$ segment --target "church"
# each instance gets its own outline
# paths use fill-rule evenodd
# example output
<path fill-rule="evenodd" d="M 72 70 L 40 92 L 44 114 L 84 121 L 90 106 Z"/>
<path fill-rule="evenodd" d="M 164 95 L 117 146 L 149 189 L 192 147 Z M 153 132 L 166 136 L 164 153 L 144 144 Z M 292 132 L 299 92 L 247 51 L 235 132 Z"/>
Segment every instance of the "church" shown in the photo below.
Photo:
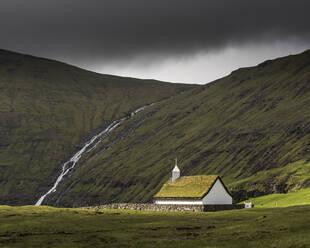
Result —
<path fill-rule="evenodd" d="M 190 205 L 225 205 L 232 204 L 232 198 L 231 194 L 226 187 L 221 178 L 217 175 L 207 175 L 185 176 L 180 177 L 181 173 L 176 161 L 175 166 L 172 171 L 172 175 L 171 180 L 164 184 L 158 193 L 154 197 L 154 204 L 167 204 Z"/>

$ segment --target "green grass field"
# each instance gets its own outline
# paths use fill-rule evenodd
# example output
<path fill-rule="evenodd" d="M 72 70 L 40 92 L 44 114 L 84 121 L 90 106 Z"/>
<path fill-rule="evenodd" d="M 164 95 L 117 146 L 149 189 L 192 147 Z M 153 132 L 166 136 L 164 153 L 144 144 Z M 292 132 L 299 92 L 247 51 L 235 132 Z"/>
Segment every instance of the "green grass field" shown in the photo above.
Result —
<path fill-rule="evenodd" d="M 282 247 L 310 247 L 310 205 L 283 208 L 260 208 L 204 213 L 180 212 L 155 212 L 108 210 L 97 211 L 93 210 L 65 209 L 46 207 L 36 207 L 30 206 L 18 207 L 0 206 L 0 247 L 83 247 L 231 247 Z"/>
<path fill-rule="evenodd" d="M 285 194 L 270 194 L 268 195 L 255 198 L 251 198 L 247 201 L 249 201 L 253 202 L 256 208 L 264 208 L 269 207 L 267 208 L 276 207 L 286 207 L 300 205 L 310 205 L 310 189 L 304 189 L 296 192 L 292 192 Z"/>

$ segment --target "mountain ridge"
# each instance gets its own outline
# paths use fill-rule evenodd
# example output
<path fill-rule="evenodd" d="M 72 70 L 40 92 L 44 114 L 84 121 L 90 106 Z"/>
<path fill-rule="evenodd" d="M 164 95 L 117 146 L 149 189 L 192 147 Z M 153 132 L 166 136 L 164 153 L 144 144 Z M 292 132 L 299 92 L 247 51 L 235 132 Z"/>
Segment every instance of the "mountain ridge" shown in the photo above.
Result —
<path fill-rule="evenodd" d="M 151 78 L 140 78 L 128 76 L 124 76 L 112 74 L 110 74 L 98 72 L 88 69 L 75 65 L 72 64 L 68 62 L 65 62 L 45 57 L 41 57 L 36 55 L 32 55 L 20 52 L 17 52 L 0 48 L 0 53 L 5 53 L 9 55 L 19 56 L 28 57 L 28 58 L 36 60 L 40 60 L 53 63 L 57 62 L 58 64 L 62 64 L 62 65 L 91 73 L 92 73 L 103 76 L 114 78 L 121 78 L 131 80 L 139 80 L 147 82 L 151 82 L 166 83 L 184 85 L 189 85 L 185 83 L 175 82 L 164 81 Z M 197 86 L 200 84 L 191 83 L 190 85 Z"/>

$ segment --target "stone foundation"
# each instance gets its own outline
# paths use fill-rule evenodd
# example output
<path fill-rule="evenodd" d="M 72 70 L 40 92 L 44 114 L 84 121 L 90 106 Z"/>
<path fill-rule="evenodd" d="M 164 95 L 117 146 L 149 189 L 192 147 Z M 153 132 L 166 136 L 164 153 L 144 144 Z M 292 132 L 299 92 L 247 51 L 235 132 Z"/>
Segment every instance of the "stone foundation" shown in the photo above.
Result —
<path fill-rule="evenodd" d="M 125 203 L 114 203 L 110 204 L 97 206 L 84 207 L 81 209 L 113 209 L 132 210 L 153 211 L 182 211 L 203 212 L 218 211 L 227 210 L 240 209 L 244 208 L 244 204 L 236 205 L 229 205 L 231 204 L 223 205 L 177 205 L 173 204 L 169 205 L 151 204 L 145 204 Z"/>

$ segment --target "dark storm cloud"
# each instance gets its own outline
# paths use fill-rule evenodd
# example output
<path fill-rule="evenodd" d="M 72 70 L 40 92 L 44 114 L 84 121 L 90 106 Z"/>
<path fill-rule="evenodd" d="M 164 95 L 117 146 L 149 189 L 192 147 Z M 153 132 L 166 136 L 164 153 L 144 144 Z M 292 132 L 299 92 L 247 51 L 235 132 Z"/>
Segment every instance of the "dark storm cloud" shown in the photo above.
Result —
<path fill-rule="evenodd" d="M 52 57 L 65 58 L 70 60 L 96 62 L 128 60 L 138 56 L 157 56 L 184 55 L 203 50 L 211 51 L 233 44 L 242 44 L 248 42 L 277 41 L 294 38 L 302 42 L 310 42 L 310 21 L 309 14 L 310 0 L 184 0 L 75 0 L 1 0 L 0 5 L 0 28 L 1 32 L 0 47 L 15 50 Z"/>

